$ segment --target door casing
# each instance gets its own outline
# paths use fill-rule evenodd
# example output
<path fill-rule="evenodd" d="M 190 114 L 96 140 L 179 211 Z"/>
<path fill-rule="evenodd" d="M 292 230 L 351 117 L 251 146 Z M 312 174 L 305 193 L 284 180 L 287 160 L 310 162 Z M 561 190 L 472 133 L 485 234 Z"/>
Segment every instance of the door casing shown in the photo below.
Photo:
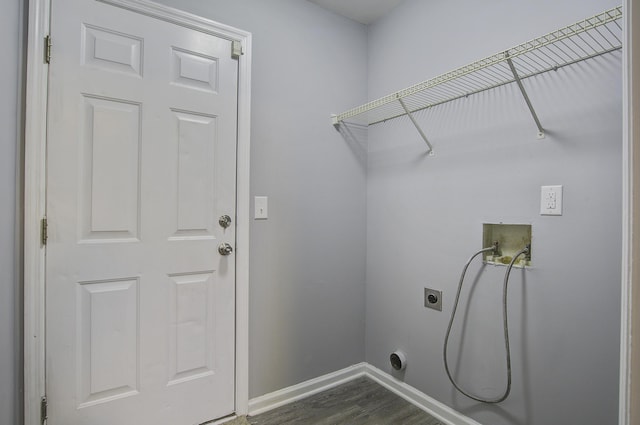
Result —
<path fill-rule="evenodd" d="M 48 66 L 45 62 L 45 38 L 49 33 L 51 0 L 29 0 L 26 91 L 25 140 L 24 271 L 24 425 L 41 425 L 41 400 L 46 391 L 45 312 L 45 247 L 41 244 L 40 222 L 46 213 L 46 140 L 48 77 Z M 236 414 L 243 415 L 248 412 L 248 316 L 250 195 L 249 189 L 251 56 L 251 33 L 191 14 L 144 0 L 96 0 L 182 26 L 241 43 L 243 52 L 238 65 L 238 125 L 236 171 L 237 175 L 236 218 L 236 299 L 235 396 Z M 55 56 L 55 39 L 51 53 Z"/>
<path fill-rule="evenodd" d="M 638 107 L 640 103 L 640 79 L 637 74 L 640 61 L 640 25 L 640 9 L 637 1 L 626 0 L 622 3 L 624 7 L 623 26 L 623 114 L 622 191 L 623 200 L 622 211 L 622 274 L 621 297 L 620 360 L 619 399 L 619 425 L 632 425 L 640 423 L 640 333 L 640 243 L 640 187 L 638 183 L 640 175 L 640 119 L 638 115 Z"/>

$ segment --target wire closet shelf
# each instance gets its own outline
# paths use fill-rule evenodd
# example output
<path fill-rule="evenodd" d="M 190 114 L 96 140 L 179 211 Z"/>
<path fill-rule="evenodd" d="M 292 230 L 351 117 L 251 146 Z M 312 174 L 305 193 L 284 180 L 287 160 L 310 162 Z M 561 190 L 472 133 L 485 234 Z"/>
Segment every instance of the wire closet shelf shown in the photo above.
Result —
<path fill-rule="evenodd" d="M 348 123 L 350 119 L 359 124 L 372 125 L 408 115 L 431 150 L 431 145 L 413 117 L 413 113 L 438 105 L 512 83 L 517 82 L 538 129 L 538 138 L 544 137 L 544 131 L 523 85 L 522 80 L 622 49 L 622 28 L 620 22 L 622 15 L 622 6 L 602 12 L 596 15 L 501 52 L 354 108 L 340 114 L 332 116 L 332 123 L 337 127 L 342 122 Z"/>

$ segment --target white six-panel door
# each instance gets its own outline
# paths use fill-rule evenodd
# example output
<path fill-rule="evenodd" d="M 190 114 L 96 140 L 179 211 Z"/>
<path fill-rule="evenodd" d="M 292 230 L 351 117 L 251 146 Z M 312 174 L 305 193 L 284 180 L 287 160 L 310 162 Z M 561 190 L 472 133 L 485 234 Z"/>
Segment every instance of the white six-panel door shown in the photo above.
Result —
<path fill-rule="evenodd" d="M 54 45 L 49 84 L 47 164 L 47 209 L 49 236 L 46 251 L 46 372 L 50 425 L 193 425 L 234 412 L 234 254 L 220 255 L 217 248 L 222 243 L 235 244 L 235 223 L 225 229 L 218 222 L 223 214 L 235 219 L 237 88 L 238 62 L 232 58 L 230 41 L 92 0 L 56 0 L 52 2 L 51 32 Z"/>

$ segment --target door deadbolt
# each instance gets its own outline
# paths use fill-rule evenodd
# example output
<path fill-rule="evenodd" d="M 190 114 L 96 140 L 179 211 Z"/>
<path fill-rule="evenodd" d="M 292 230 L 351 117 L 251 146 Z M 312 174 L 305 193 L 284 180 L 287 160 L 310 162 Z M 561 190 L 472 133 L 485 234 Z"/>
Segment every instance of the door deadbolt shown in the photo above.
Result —
<path fill-rule="evenodd" d="M 231 245 L 227 243 L 223 243 L 218 246 L 218 251 L 220 255 L 226 256 L 230 255 L 233 251 L 233 249 Z"/>
<path fill-rule="evenodd" d="M 219 218 L 219 225 L 224 228 L 226 228 L 230 226 L 231 222 L 232 221 L 230 216 L 228 215 L 224 215 Z"/>

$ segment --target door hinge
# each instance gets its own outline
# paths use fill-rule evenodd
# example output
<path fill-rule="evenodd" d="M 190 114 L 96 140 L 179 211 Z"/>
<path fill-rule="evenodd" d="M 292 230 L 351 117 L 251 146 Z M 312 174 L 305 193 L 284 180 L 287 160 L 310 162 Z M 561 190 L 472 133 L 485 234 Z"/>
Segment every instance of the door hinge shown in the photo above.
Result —
<path fill-rule="evenodd" d="M 48 236 L 48 222 L 46 217 L 45 217 L 41 219 L 40 231 L 41 229 L 41 245 L 45 246 L 47 244 Z"/>
<path fill-rule="evenodd" d="M 44 424 L 48 418 L 47 413 L 48 403 L 47 398 L 48 397 L 44 396 L 41 399 L 41 424 Z"/>
<path fill-rule="evenodd" d="M 51 60 L 52 41 L 50 35 L 47 35 L 44 40 L 45 44 L 44 51 L 44 60 L 46 64 L 50 64 Z"/>
<path fill-rule="evenodd" d="M 237 40 L 233 40 L 232 43 L 232 51 L 231 53 L 232 59 L 239 59 L 240 56 L 244 54 L 243 49 L 242 42 Z"/>

